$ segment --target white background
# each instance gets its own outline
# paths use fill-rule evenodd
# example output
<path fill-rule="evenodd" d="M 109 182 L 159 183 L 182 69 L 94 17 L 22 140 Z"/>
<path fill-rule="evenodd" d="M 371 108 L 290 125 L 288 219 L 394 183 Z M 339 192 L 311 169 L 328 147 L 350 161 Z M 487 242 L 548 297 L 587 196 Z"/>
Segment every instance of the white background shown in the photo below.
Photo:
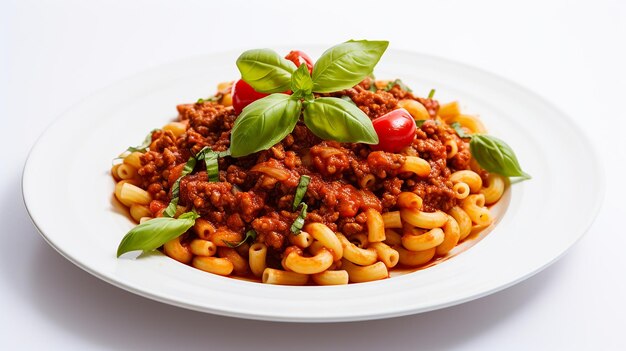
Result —
<path fill-rule="evenodd" d="M 394 4 L 390 1 L 300 1 L 229 2 L 189 1 L 0 1 L 0 224 L 0 349 L 165 349 L 268 350 L 289 349 L 508 350 L 613 350 L 626 349 L 623 327 L 626 323 L 626 252 L 624 163 L 626 68 L 626 1 L 527 1 L 512 3 L 492 1 L 431 1 Z M 44 242 L 28 218 L 21 198 L 21 171 L 29 150 L 43 130 L 67 108 L 101 88 L 133 74 L 179 58 L 222 51 L 300 43 L 332 45 L 351 38 L 387 39 L 393 48 L 423 52 L 472 64 L 520 83 L 558 106 L 587 131 L 605 165 L 607 188 L 604 206 L 591 230 L 564 258 L 530 279 L 501 292 L 463 305 L 418 315 L 368 322 L 329 324 L 295 324 L 248 321 L 193 312 L 147 300 L 107 284 L 69 263 Z M 72 226 L 72 213 L 58 220 Z"/>

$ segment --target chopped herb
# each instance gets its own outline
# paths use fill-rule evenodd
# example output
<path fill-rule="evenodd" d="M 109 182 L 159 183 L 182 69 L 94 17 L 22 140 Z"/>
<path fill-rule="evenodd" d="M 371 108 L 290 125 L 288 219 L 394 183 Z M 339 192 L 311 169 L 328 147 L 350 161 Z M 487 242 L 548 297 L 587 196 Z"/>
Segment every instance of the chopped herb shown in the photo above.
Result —
<path fill-rule="evenodd" d="M 294 212 L 298 208 L 308 188 L 308 186 L 310 182 L 310 176 L 305 175 L 301 175 L 298 186 L 297 187 L 296 192 L 294 197 L 293 208 Z"/>
<path fill-rule="evenodd" d="M 212 151 L 209 147 L 205 147 L 199 151 L 195 158 L 199 161 L 204 160 L 206 168 L 207 175 L 210 182 L 219 182 L 219 172 L 218 161 L 219 157 L 224 157 L 230 155 L 230 150 L 220 152 L 216 152 Z"/>
<path fill-rule="evenodd" d="M 209 97 L 205 99 L 201 98 L 198 99 L 196 103 L 214 102 L 218 102 L 223 96 L 223 94 L 219 93 L 214 96 Z"/>
<path fill-rule="evenodd" d="M 180 176 L 177 178 L 172 187 L 172 191 L 171 200 L 167 207 L 163 213 L 164 216 L 171 217 L 175 216 L 177 206 L 179 199 L 179 187 L 181 179 L 185 176 L 191 173 L 195 167 L 197 161 L 195 157 L 191 156 L 186 163 L 182 171 Z"/>
<path fill-rule="evenodd" d="M 256 240 L 257 234 L 255 230 L 252 229 L 247 231 L 243 240 L 242 240 L 238 243 L 234 243 L 229 241 L 223 240 L 223 243 L 227 245 L 228 247 L 232 248 L 236 248 L 240 246 L 244 243 L 250 238 L 252 238 L 252 241 Z"/>
<path fill-rule="evenodd" d="M 455 122 L 451 124 L 451 127 L 455 130 L 459 137 L 464 138 L 471 138 L 472 136 L 466 133 L 465 132 L 462 128 L 459 122 Z"/>
<path fill-rule="evenodd" d="M 131 152 L 146 152 L 150 145 L 152 141 L 152 134 L 159 129 L 154 129 L 148 133 L 143 142 L 139 145 L 135 147 L 128 147 L 126 151 Z"/>
<path fill-rule="evenodd" d="M 412 89 L 407 86 L 399 79 L 395 79 L 394 81 L 389 82 L 383 90 L 388 91 L 390 91 L 394 86 L 398 85 L 401 89 L 406 91 L 408 92 L 412 92 Z"/>
<path fill-rule="evenodd" d="M 300 213 L 296 219 L 294 221 L 290 229 L 293 234 L 295 235 L 299 235 L 303 226 L 304 226 L 305 219 L 307 215 L 307 211 L 308 207 L 306 203 L 301 203 L 301 209 Z"/>
<path fill-rule="evenodd" d="M 415 123 L 417 128 L 419 128 L 423 125 L 426 120 L 416 120 Z"/>
<path fill-rule="evenodd" d="M 431 89 L 428 95 L 428 98 L 431 99 L 434 97 L 435 93 L 435 89 Z"/>

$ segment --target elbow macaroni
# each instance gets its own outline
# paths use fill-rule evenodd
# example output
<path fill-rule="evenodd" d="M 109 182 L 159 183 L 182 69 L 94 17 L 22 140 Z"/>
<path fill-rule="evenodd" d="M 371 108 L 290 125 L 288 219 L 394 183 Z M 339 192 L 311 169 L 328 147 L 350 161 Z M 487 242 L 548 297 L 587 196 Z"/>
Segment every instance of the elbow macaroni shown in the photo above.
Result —
<path fill-rule="evenodd" d="M 432 204 L 424 192 L 412 184 L 430 181 L 431 172 L 436 175 L 435 163 L 419 149 L 407 147 L 399 152 L 403 161 L 392 171 L 400 173 L 399 179 L 407 183 L 398 191 L 393 192 L 381 187 L 380 182 L 387 176 L 374 169 L 366 169 L 354 176 L 352 181 L 362 194 L 388 190 L 395 197 L 395 201 L 382 207 L 383 213 L 372 206 L 361 206 L 355 216 L 356 232 L 337 233 L 328 225 L 317 222 L 307 222 L 299 233 L 286 235 L 284 241 L 292 245 L 277 258 L 275 248 L 261 241 L 240 243 L 245 238 L 242 231 L 232 229 L 219 222 L 215 224 L 204 218 L 198 218 L 188 233 L 169 241 L 162 246 L 163 252 L 169 257 L 204 271 L 224 276 L 235 275 L 258 277 L 263 283 L 285 285 L 305 285 L 310 282 L 320 285 L 341 285 L 387 279 L 391 269 L 398 266 L 420 267 L 447 255 L 462 241 L 493 223 L 494 219 L 487 206 L 498 202 L 503 196 L 507 182 L 505 177 L 492 173 L 487 176 L 474 159 L 470 159 L 470 168 L 447 172 L 446 185 L 454 196 L 454 206 L 432 212 Z M 143 188 L 141 173 L 143 151 L 122 153 L 123 160 L 110 168 L 111 174 L 116 182 L 114 196 L 127 207 L 133 220 L 139 223 L 162 215 L 162 208 L 158 211 L 153 209 L 154 201 L 162 203 L 162 197 L 154 192 L 150 193 Z M 461 113 L 458 101 L 439 106 L 437 123 L 459 123 L 466 130 L 473 133 L 484 133 L 485 129 L 479 118 Z M 249 168 L 250 173 L 263 173 L 263 184 L 269 188 L 293 178 L 293 170 L 262 161 Z M 441 147 L 445 148 L 446 163 L 467 151 L 467 141 L 453 136 L 441 138 Z M 397 105 L 405 109 L 417 120 L 431 119 L 429 112 L 423 104 L 413 99 L 403 99 Z M 188 132 L 190 120 L 167 123 L 162 129 L 176 138 Z M 323 146 L 320 155 L 324 159 L 349 154 L 335 147 Z M 199 205 L 185 203 L 177 207 L 175 217 Z M 224 106 L 231 105 L 232 96 L 224 92 L 220 100 Z M 220 85 L 223 91 L 229 90 L 233 82 L 226 82 Z"/>

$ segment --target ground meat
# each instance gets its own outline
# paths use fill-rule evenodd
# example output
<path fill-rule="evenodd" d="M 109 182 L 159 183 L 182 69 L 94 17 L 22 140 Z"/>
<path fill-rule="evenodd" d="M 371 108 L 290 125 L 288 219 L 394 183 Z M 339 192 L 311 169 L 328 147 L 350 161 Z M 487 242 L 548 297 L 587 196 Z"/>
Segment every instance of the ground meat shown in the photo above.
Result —
<path fill-rule="evenodd" d="M 309 206 L 305 222 L 320 222 L 349 236 L 367 231 L 365 210 L 372 208 L 380 212 L 397 211 L 396 200 L 401 191 L 412 191 L 422 197 L 424 211 L 447 210 L 457 204 L 449 177 L 452 171 L 469 169 L 470 157 L 468 144 L 459 138 L 452 129 L 435 119 L 439 106 L 436 100 L 419 97 L 397 85 L 386 91 L 378 88 L 376 92 L 370 90 L 372 82 L 368 79 L 354 87 L 340 92 L 318 95 L 349 99 L 373 120 L 397 108 L 398 100 L 413 99 L 423 104 L 433 119 L 425 121 L 417 130 L 414 142 L 400 154 L 372 150 L 369 145 L 324 141 L 317 137 L 300 121 L 284 139 L 267 150 L 240 158 L 224 157 L 219 158 L 219 182 L 209 182 L 202 160 L 198 163 L 194 172 L 179 179 L 179 205 L 196 211 L 216 227 L 223 227 L 242 234 L 251 229 L 257 232 L 257 241 L 268 245 L 271 265 L 279 267 L 282 251 L 289 245 L 290 227 L 301 211 L 293 208 L 294 195 L 301 175 L 309 175 L 311 180 L 303 200 Z M 179 177 L 187 160 L 203 148 L 208 147 L 215 151 L 226 151 L 230 144 L 230 132 L 237 117 L 233 109 L 213 102 L 178 105 L 179 120 L 187 126 L 186 131 L 177 137 L 170 131 L 153 131 L 150 150 L 141 157 L 142 166 L 138 171 L 142 188 L 146 189 L 160 205 L 160 209 L 171 200 L 172 186 Z M 405 155 L 419 156 L 429 162 L 432 171 L 428 177 L 423 177 L 400 170 L 406 159 Z M 446 141 L 457 143 L 458 152 L 454 157 L 447 159 Z"/>

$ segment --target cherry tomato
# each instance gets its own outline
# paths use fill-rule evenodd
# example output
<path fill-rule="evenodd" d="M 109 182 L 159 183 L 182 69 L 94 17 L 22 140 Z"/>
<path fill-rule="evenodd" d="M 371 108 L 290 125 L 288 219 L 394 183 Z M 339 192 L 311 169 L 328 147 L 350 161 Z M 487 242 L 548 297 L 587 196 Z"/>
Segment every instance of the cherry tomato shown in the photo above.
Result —
<path fill-rule="evenodd" d="M 292 50 L 284 57 L 288 60 L 292 61 L 298 67 L 303 63 L 305 63 L 309 71 L 309 73 L 311 73 L 313 68 L 313 63 L 311 58 L 305 53 L 299 50 Z"/>
<path fill-rule="evenodd" d="M 251 103 L 268 95 L 264 93 L 260 93 L 256 91 L 247 83 L 243 79 L 239 79 L 233 86 L 231 91 L 232 103 L 236 114 L 240 114 L 245 107 Z"/>
<path fill-rule="evenodd" d="M 403 148 L 410 145 L 414 139 L 416 130 L 416 125 L 414 120 L 407 110 L 401 108 L 390 112 L 372 121 L 374 128 L 379 138 L 379 144 L 371 146 L 376 150 L 380 150 L 390 152 L 398 152 Z"/>

